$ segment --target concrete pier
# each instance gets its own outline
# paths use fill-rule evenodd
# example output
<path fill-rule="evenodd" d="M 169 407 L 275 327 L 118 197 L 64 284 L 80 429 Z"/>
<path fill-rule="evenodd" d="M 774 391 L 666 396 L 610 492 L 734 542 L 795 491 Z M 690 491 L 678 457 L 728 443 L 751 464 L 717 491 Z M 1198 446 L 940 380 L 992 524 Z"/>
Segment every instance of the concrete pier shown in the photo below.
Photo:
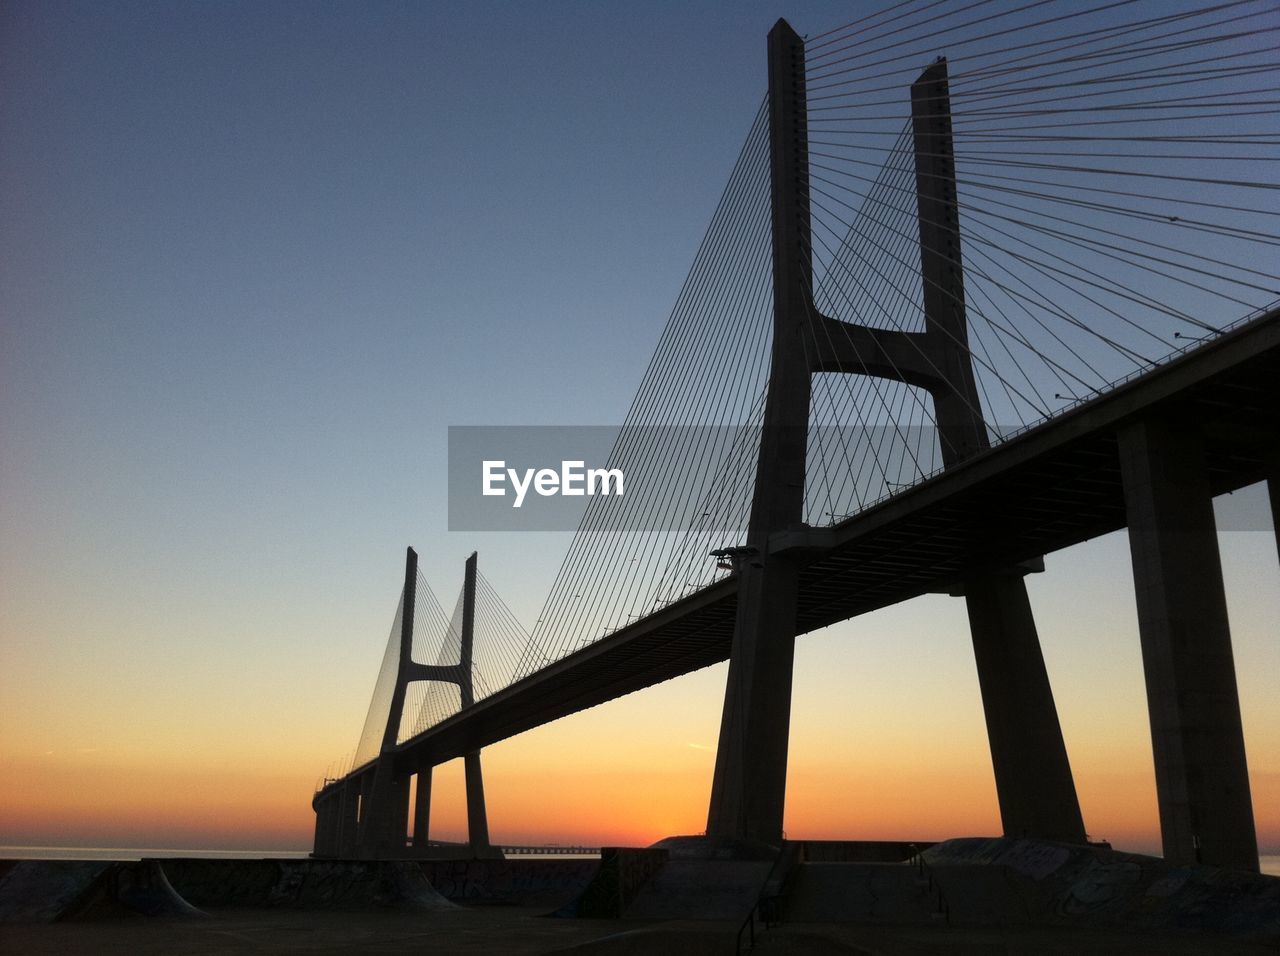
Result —
<path fill-rule="evenodd" d="M 465 783 L 468 826 L 468 841 L 473 852 L 478 856 L 490 855 L 491 851 L 481 765 L 481 756 L 478 750 L 465 755 L 464 760 Z"/>
<path fill-rule="evenodd" d="M 1085 842 L 1085 830 L 1057 714 L 1024 581 L 1018 571 L 991 572 L 965 582 L 966 601 L 1004 835 L 1014 837 L 1031 837 L 1077 843 Z"/>
<path fill-rule="evenodd" d="M 809 242 L 808 144 L 803 41 L 784 20 L 777 21 L 768 38 L 774 311 L 770 382 L 766 400 L 747 544 L 736 563 L 739 582 L 735 626 L 706 830 L 708 836 L 780 844 L 782 837 L 798 583 L 794 560 L 769 553 L 770 536 L 796 528 L 802 521 L 807 435 L 811 390 L 810 370 L 804 336 L 811 317 L 812 269 Z"/>
<path fill-rule="evenodd" d="M 1027 836 L 1084 843 L 1085 832 L 1075 786 L 1021 569 L 999 568 L 966 577 L 964 590 L 1003 827 L 1006 836 Z M 959 210 L 956 193 L 948 66 L 941 58 L 925 70 L 911 88 L 913 133 L 925 332 L 918 336 L 927 367 L 936 377 L 928 387 L 933 400 L 941 455 L 949 469 L 988 449 L 989 442 L 969 346 Z"/>
<path fill-rule="evenodd" d="M 417 774 L 417 783 L 415 795 L 412 839 L 412 843 L 415 848 L 422 848 L 428 846 L 429 836 L 430 806 L 432 787 L 433 767 L 428 764 L 419 767 Z"/>
<path fill-rule="evenodd" d="M 1201 441 L 1194 424 L 1160 418 L 1133 423 L 1119 432 L 1120 451 L 1153 750 L 1164 858 L 1173 863 L 1210 863 L 1257 872 L 1259 862 L 1236 679 L 1216 530 Z"/>

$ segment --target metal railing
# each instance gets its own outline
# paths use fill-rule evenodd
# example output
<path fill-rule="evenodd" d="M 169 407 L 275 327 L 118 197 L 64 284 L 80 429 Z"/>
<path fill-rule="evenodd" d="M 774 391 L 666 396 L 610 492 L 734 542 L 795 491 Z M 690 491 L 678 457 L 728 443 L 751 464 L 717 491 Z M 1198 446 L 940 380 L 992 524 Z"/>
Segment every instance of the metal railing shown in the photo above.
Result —
<path fill-rule="evenodd" d="M 760 894 L 740 927 L 736 938 L 735 951 L 740 953 L 754 949 L 759 925 L 761 931 L 775 927 L 781 922 L 782 902 L 788 892 L 791 879 L 804 856 L 804 845 L 802 841 L 790 842 L 785 841 L 782 848 L 763 884 Z M 748 939 L 744 950 L 744 933 Z"/>
<path fill-rule="evenodd" d="M 926 893 L 935 906 L 934 916 L 942 919 L 945 923 L 950 924 L 950 907 L 932 869 L 925 859 L 923 851 L 918 850 L 906 861 L 917 869 L 918 878 Z"/>

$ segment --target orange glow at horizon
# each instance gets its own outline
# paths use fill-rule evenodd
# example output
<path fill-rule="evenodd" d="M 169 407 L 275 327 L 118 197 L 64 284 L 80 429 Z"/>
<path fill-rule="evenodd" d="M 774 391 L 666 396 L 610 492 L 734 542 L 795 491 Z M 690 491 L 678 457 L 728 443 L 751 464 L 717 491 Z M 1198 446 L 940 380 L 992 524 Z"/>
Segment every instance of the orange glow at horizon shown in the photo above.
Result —
<path fill-rule="evenodd" d="M 19 787 L 5 799 L 3 842 L 52 845 L 308 850 L 314 825 L 307 780 L 291 775 L 229 776 L 204 772 L 114 772 L 101 764 L 92 770 L 66 765 L 36 774 L 34 767 L 6 767 L 42 784 Z M 576 769 L 567 753 L 563 763 L 545 763 L 545 775 L 508 766 L 524 762 L 517 752 L 510 761 L 497 754 L 485 761 L 485 783 L 491 835 L 495 843 L 645 846 L 665 836 L 700 832 L 704 826 L 712 763 L 709 754 L 702 767 L 643 772 L 618 768 Z M 916 772 L 868 764 L 818 775 L 797 768 L 789 777 L 786 832 L 794 839 L 939 840 L 962 835 L 998 835 L 999 817 L 989 768 Z M 1092 838 L 1109 839 L 1116 847 L 1159 852 L 1154 785 L 1149 771 L 1094 773 L 1076 773 L 1083 807 Z M 452 761 L 434 771 L 431 821 L 433 839 L 465 840 L 466 826 L 461 761 Z M 1267 774 L 1254 777 L 1255 811 L 1262 850 L 1280 846 L 1280 775 Z"/>
<path fill-rule="evenodd" d="M 4 801 L 2 842 L 19 842 L 40 845 L 229 849 L 233 848 L 266 849 L 310 846 L 312 823 L 301 810 L 309 811 L 306 785 L 290 774 L 238 772 L 233 774 L 176 768 L 121 767 L 106 759 L 87 763 L 36 760 L 5 763 L 5 777 L 14 783 Z"/>
<path fill-rule="evenodd" d="M 74 690 L 75 706 L 53 707 L 37 681 L 7 688 L 0 760 L 0 844 L 307 851 L 315 829 L 310 800 L 320 770 L 360 724 L 368 699 L 324 689 L 339 706 L 315 709 L 316 689 L 282 687 L 258 672 L 240 680 L 190 673 L 187 684 L 125 695 L 123 676 L 108 682 L 49 664 L 50 674 Z M 785 829 L 790 838 L 920 840 L 999 833 L 1000 819 L 963 604 L 941 596 L 918 599 L 797 641 Z M 483 749 L 482 759 L 491 837 L 495 843 L 633 845 L 704 830 L 727 669 L 718 665 L 585 711 Z M 1048 574 L 1028 579 L 1087 830 L 1121 849 L 1158 853 L 1160 844 L 1146 704 L 1131 598 L 1114 584 L 1115 572 L 1102 557 L 1125 546 L 1114 538 L 1105 547 L 1090 543 L 1072 568 L 1083 602 Z M 1262 602 L 1241 613 L 1237 598 L 1232 623 L 1259 845 L 1264 853 L 1280 851 L 1280 705 L 1269 680 L 1275 655 L 1272 606 Z M 435 768 L 430 833 L 437 839 L 464 840 L 466 828 L 461 760 Z M 1274 540 L 1247 536 L 1247 561 L 1227 562 L 1229 591 L 1274 592 Z M 12 643 L 1 653 L 17 661 Z"/>

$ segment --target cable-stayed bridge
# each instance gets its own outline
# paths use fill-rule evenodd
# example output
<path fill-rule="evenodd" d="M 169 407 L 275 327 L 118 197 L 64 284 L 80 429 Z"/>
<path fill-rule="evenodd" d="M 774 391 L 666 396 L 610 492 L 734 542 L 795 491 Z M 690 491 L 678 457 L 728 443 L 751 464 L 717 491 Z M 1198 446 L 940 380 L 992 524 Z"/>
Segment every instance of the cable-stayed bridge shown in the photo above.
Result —
<path fill-rule="evenodd" d="M 461 755 L 466 761 L 471 853 L 489 852 L 479 750 L 524 730 L 727 658 L 730 664 L 707 828 L 709 838 L 776 844 L 781 837 L 794 637 L 933 590 L 962 596 L 968 609 L 1004 832 L 1082 843 L 1086 833 L 1023 579 L 1045 554 L 1123 527 L 1130 536 L 1165 858 L 1257 868 L 1257 848 L 1211 497 L 1266 479 L 1275 514 L 1280 496 L 1280 281 L 1276 277 L 1280 191 L 1275 7 L 1255 0 L 1200 6 L 1132 2 L 939 5 L 912 0 L 804 40 L 781 20 L 769 35 L 767 92 L 608 461 L 627 470 L 627 496 L 592 498 L 537 622 L 526 631 L 471 560 L 453 613 L 444 611 L 408 556 L 404 589 L 357 754 L 316 792 L 317 856 L 401 856 L 436 852 L 428 838 L 431 767 Z"/>

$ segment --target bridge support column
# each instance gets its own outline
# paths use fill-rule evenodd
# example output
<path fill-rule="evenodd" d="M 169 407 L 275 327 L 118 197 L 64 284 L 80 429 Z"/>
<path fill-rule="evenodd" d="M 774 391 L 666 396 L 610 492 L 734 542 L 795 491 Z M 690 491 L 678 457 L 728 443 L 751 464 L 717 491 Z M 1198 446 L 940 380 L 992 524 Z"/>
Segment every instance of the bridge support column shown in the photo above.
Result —
<path fill-rule="evenodd" d="M 423 848 L 427 846 L 429 841 L 429 825 L 433 767 L 429 765 L 424 765 L 419 767 L 417 775 L 417 785 L 414 803 L 414 816 L 412 841 L 414 848 Z"/>
<path fill-rule="evenodd" d="M 346 859 L 354 858 L 357 854 L 359 821 L 358 817 L 359 807 L 360 783 L 359 779 L 346 778 L 341 787 L 339 801 L 339 836 L 338 857 Z"/>
<path fill-rule="evenodd" d="M 463 709 L 474 705 L 474 640 L 477 573 L 477 554 L 473 552 L 466 561 L 464 572 L 462 631 L 460 638 L 460 698 Z M 477 749 L 464 755 L 465 786 L 468 822 L 468 840 L 472 853 L 478 857 L 495 855 L 490 845 L 480 755 Z"/>
<path fill-rule="evenodd" d="M 481 766 L 480 751 L 475 751 L 464 755 L 465 784 L 468 824 L 468 841 L 474 853 L 478 856 L 486 855 L 491 848 L 490 843 Z"/>
<path fill-rule="evenodd" d="M 357 837 L 356 856 L 361 857 L 370 855 L 370 849 L 372 837 L 371 818 L 371 797 L 373 793 L 373 774 L 365 771 L 358 779 L 357 801 L 358 813 L 356 831 Z"/>
<path fill-rule="evenodd" d="M 1026 836 L 1080 843 L 1086 841 L 1082 817 L 1026 588 L 1020 572 L 1011 568 L 966 580 L 965 595 L 1003 829 L 1006 836 Z"/>
<path fill-rule="evenodd" d="M 331 792 L 320 797 L 313 802 L 316 815 L 316 824 L 312 855 L 321 858 L 330 858 L 336 856 L 336 846 L 335 831 L 337 820 L 335 809 L 335 794 Z"/>
<path fill-rule="evenodd" d="M 341 790 L 332 794 L 329 804 L 330 811 L 329 844 L 326 855 L 333 857 L 340 857 L 342 852 L 343 818 L 343 811 L 344 807 Z"/>
<path fill-rule="evenodd" d="M 1134 423 L 1119 432 L 1120 451 L 1152 741 L 1164 859 L 1174 863 L 1204 862 L 1257 872 L 1259 861 L 1232 649 L 1214 516 L 1200 437 L 1191 425 L 1160 419 Z"/>
<path fill-rule="evenodd" d="M 365 773 L 359 836 L 358 854 L 363 858 L 379 858 L 404 855 L 408 822 L 408 775 L 397 770 L 395 753 L 401 722 L 409 669 L 412 664 L 412 646 L 416 600 L 417 554 L 411 547 L 406 552 L 405 581 L 403 590 L 398 671 L 379 753 L 372 771 Z"/>
<path fill-rule="evenodd" d="M 1072 774 L 1025 584 L 1019 569 L 1001 569 L 970 577 L 963 582 L 1004 834 L 1084 843 L 1086 837 Z M 926 328 L 921 346 L 940 380 L 931 388 L 943 462 L 949 468 L 989 448 L 969 347 L 947 63 L 941 58 L 925 70 L 911 88 L 923 302 Z"/>
<path fill-rule="evenodd" d="M 318 816 L 317 827 L 316 854 L 320 856 L 329 857 L 337 856 L 339 843 L 339 802 L 337 794 L 330 794 L 324 802 L 321 815 Z"/>
<path fill-rule="evenodd" d="M 735 563 L 739 577 L 736 619 L 707 825 L 707 836 L 779 844 L 782 839 L 797 598 L 797 570 L 792 560 L 768 554 L 771 535 L 801 526 L 811 385 L 805 335 L 812 327 L 808 141 L 803 40 L 781 19 L 768 34 L 769 93 L 774 289 L 774 314 L 771 365 L 746 551 Z"/>
<path fill-rule="evenodd" d="M 741 563 L 736 625 L 712 787 L 707 833 L 711 837 L 745 839 L 777 846 L 782 840 L 793 665 L 797 579 L 795 569 L 777 558 L 769 565 L 757 568 L 748 562 Z"/>
<path fill-rule="evenodd" d="M 313 808 L 316 813 L 315 833 L 312 852 L 313 856 L 324 857 L 332 855 L 327 836 L 329 823 L 330 809 L 328 800 L 313 800 Z"/>
<path fill-rule="evenodd" d="M 323 837 L 323 846 L 317 848 L 318 855 L 332 858 L 340 856 L 341 850 L 342 816 L 341 792 L 331 792 L 325 803 L 325 821 Z"/>
<path fill-rule="evenodd" d="M 407 774 L 397 774 L 392 755 L 385 753 L 379 757 L 372 774 L 368 775 L 369 782 L 363 804 L 360 856 L 370 858 L 384 858 L 404 855 L 408 825 L 409 779 Z"/>

